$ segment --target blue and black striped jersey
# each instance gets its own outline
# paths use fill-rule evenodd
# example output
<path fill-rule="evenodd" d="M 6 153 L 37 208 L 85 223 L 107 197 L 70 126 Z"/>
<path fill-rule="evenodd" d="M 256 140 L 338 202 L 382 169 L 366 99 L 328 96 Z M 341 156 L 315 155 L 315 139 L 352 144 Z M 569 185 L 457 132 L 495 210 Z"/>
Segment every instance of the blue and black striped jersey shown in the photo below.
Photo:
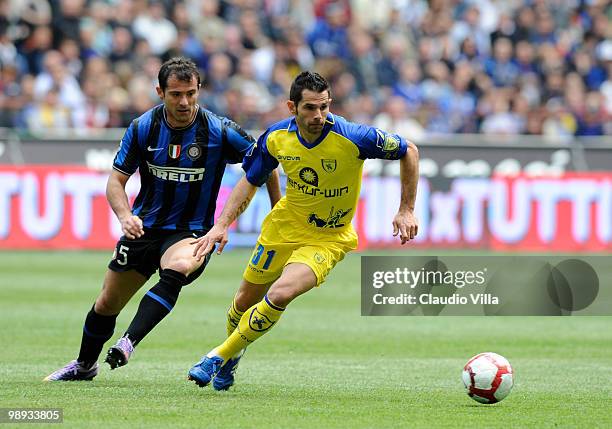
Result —
<path fill-rule="evenodd" d="M 113 164 L 114 169 L 129 176 L 138 169 L 141 177 L 141 188 L 133 206 L 133 213 L 142 219 L 144 227 L 157 229 L 202 231 L 210 229 L 213 224 L 217 198 L 226 164 L 242 162 L 244 156 L 256 141 L 235 123 L 226 118 L 220 117 L 201 107 L 193 123 L 187 127 L 180 129 L 171 128 L 166 121 L 163 105 L 158 105 L 134 120 L 124 135 Z"/>

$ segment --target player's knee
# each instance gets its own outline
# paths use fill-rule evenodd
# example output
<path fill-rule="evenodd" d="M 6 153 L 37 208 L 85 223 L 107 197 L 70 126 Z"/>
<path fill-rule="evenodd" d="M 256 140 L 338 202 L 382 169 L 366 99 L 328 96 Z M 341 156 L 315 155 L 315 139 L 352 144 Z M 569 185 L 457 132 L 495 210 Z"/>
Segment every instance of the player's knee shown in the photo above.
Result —
<path fill-rule="evenodd" d="M 311 277 L 281 276 L 270 288 L 270 289 L 267 293 L 268 299 L 274 304 L 280 307 L 285 307 L 293 300 L 302 294 L 316 286 L 316 277 Z"/>
<path fill-rule="evenodd" d="M 117 315 L 121 310 L 121 304 L 118 299 L 113 299 L 107 295 L 103 293 L 97 299 L 94 306 L 94 311 L 98 314 L 106 316 Z"/>
<path fill-rule="evenodd" d="M 170 261 L 164 269 L 168 269 L 180 273 L 185 276 L 188 276 L 197 269 L 197 264 L 195 264 L 192 258 L 175 258 Z"/>
<path fill-rule="evenodd" d="M 276 306 L 283 308 L 287 307 L 290 302 L 298 296 L 289 290 L 282 289 L 277 290 L 270 290 L 267 295 L 269 301 Z"/>
<path fill-rule="evenodd" d="M 261 296 L 250 291 L 241 290 L 237 292 L 234 300 L 237 311 L 243 312 L 261 300 Z"/>
<path fill-rule="evenodd" d="M 268 284 L 255 284 L 243 281 L 234 298 L 234 302 L 237 310 L 243 312 L 259 302 L 266 293 L 270 285 Z"/>
<path fill-rule="evenodd" d="M 275 305 L 279 307 L 285 308 L 289 303 L 300 295 L 299 288 L 295 288 L 290 285 L 282 284 L 274 284 L 267 294 L 268 299 Z"/>

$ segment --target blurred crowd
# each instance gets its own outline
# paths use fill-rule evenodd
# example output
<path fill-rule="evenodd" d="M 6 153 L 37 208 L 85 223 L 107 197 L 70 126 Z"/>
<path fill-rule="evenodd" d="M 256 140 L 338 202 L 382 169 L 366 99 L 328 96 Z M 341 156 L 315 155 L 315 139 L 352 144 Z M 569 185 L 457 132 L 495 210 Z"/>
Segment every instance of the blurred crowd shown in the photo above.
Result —
<path fill-rule="evenodd" d="M 200 66 L 203 81 L 200 104 L 220 114 L 231 118 L 247 129 L 260 129 L 289 115 L 285 104 L 292 79 L 302 69 L 315 69 L 332 82 L 332 111 L 354 121 L 368 123 L 419 141 L 432 134 L 465 133 L 508 134 L 542 134 L 553 139 L 570 139 L 576 136 L 612 134 L 612 4 L 604 0 L 167 0 L 0 0 L 0 126 L 39 131 L 69 127 L 88 129 L 127 126 L 134 117 L 160 102 L 155 91 L 158 70 L 162 62 L 175 54 L 190 57 Z"/>

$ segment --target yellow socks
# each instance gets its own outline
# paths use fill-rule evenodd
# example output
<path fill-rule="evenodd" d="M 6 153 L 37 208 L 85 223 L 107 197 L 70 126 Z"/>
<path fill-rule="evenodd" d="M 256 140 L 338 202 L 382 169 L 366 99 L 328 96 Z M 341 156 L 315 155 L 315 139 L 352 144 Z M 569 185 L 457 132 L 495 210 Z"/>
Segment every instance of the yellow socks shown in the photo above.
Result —
<path fill-rule="evenodd" d="M 280 318 L 285 309 L 274 305 L 269 301 L 266 294 L 264 299 L 244 312 L 236 328 L 225 341 L 225 342 L 210 352 L 209 356 L 215 355 L 220 357 L 225 361 L 239 353 L 243 349 L 267 332 Z M 229 328 L 230 320 L 229 312 L 235 307 L 233 303 L 228 312 L 228 330 Z"/>
<path fill-rule="evenodd" d="M 227 336 L 229 337 L 236 328 L 241 318 L 244 313 L 238 310 L 235 303 L 235 296 L 227 312 L 227 318 L 226 322 Z"/>

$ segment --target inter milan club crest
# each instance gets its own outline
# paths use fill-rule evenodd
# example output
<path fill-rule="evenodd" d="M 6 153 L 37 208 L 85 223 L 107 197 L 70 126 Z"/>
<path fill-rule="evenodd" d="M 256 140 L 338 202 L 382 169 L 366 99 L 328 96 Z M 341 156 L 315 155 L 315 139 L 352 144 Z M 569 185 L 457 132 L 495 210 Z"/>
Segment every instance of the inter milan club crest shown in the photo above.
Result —
<path fill-rule="evenodd" d="M 169 147 L 169 156 L 174 159 L 175 159 L 179 158 L 181 151 L 181 146 L 176 144 L 170 144 Z"/>
<path fill-rule="evenodd" d="M 187 156 L 193 161 L 194 161 L 201 157 L 202 151 L 199 145 L 194 143 L 194 144 L 189 145 L 187 148 Z"/>
<path fill-rule="evenodd" d="M 305 167 L 300 170 L 299 175 L 300 179 L 306 183 L 312 186 L 318 187 L 318 176 L 317 172 L 313 169 L 309 167 Z"/>
<path fill-rule="evenodd" d="M 337 165 L 337 160 L 335 159 L 321 159 L 321 164 L 324 170 L 329 173 L 333 173 L 336 169 Z"/>

